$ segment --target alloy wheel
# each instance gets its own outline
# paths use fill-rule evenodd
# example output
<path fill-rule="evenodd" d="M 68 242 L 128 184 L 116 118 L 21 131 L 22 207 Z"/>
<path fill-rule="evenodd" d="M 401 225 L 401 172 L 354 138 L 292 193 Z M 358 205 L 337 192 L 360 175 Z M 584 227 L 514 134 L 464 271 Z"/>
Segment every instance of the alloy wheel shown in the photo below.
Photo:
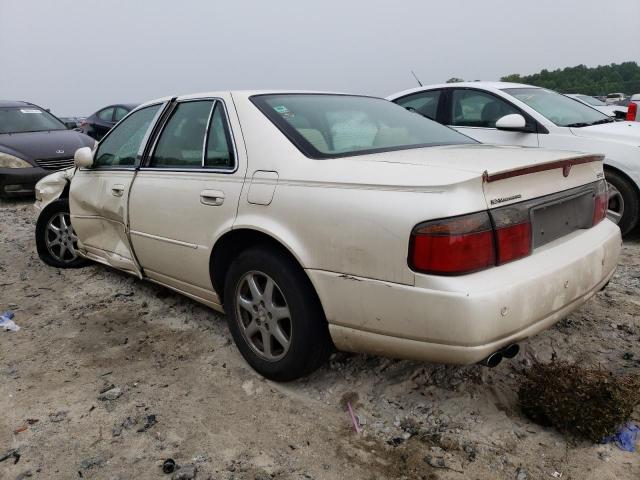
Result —
<path fill-rule="evenodd" d="M 607 182 L 608 192 L 608 202 L 607 217 L 612 221 L 617 224 L 619 223 L 624 213 L 624 200 L 619 190 L 611 183 Z"/>
<path fill-rule="evenodd" d="M 260 357 L 268 361 L 274 362 L 282 359 L 288 353 L 292 339 L 292 326 L 290 310 L 282 291 L 273 279 L 265 273 L 257 271 L 251 271 L 241 277 L 236 290 L 235 299 L 236 315 L 242 335 L 252 350 Z"/>
<path fill-rule="evenodd" d="M 70 263 L 78 258 L 77 251 L 77 236 L 71 224 L 69 212 L 59 212 L 52 216 L 47 223 L 45 234 L 45 243 L 48 251 L 51 256 L 58 261 L 65 263 Z"/>

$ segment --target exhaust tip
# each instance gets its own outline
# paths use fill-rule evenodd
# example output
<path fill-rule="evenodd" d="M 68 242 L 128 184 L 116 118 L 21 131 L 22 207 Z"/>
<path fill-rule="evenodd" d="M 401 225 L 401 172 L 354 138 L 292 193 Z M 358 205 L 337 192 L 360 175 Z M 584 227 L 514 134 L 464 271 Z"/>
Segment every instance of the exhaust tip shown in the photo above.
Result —
<path fill-rule="evenodd" d="M 519 352 L 520 348 L 518 344 L 511 344 L 504 348 L 501 352 L 503 357 L 510 359 L 514 358 Z"/>
<path fill-rule="evenodd" d="M 486 359 L 479 363 L 490 368 L 493 368 L 500 364 L 502 360 L 503 356 L 501 352 L 495 352 L 487 357 Z"/>

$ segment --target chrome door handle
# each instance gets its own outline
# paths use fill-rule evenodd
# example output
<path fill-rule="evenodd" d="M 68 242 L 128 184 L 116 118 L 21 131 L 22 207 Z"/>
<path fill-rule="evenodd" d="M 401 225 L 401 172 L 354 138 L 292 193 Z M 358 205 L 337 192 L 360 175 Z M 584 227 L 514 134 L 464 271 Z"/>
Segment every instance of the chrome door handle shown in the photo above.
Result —
<path fill-rule="evenodd" d="M 111 188 L 112 195 L 115 196 L 120 197 L 123 195 L 124 191 L 124 185 L 116 184 L 118 185 L 113 185 Z"/>
<path fill-rule="evenodd" d="M 204 190 L 200 192 L 200 202 L 205 205 L 215 206 L 219 206 L 223 204 L 225 196 L 224 192 L 216 190 Z"/>

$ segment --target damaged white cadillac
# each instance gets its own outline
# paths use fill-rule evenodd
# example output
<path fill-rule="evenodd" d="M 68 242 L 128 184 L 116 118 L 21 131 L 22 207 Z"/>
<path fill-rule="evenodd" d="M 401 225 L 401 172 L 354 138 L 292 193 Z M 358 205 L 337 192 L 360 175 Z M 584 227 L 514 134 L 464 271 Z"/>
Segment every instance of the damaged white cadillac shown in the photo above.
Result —
<path fill-rule="evenodd" d="M 54 174 L 38 182 L 36 196 L 40 213 L 36 229 L 37 250 L 43 262 L 56 267 L 78 267 L 96 261 L 165 286 L 227 314 L 229 329 L 242 355 L 253 368 L 266 377 L 284 382 L 310 373 L 326 359 L 334 346 L 342 350 L 456 364 L 483 362 L 492 365 L 517 353 L 517 343 L 562 319 L 604 287 L 614 273 L 621 246 L 620 230 L 606 218 L 607 196 L 601 156 L 535 149 L 485 146 L 457 132 L 382 99 L 352 95 L 294 92 L 219 92 L 150 101 L 130 113 L 92 151 L 86 147 L 75 152 L 75 169 Z"/>

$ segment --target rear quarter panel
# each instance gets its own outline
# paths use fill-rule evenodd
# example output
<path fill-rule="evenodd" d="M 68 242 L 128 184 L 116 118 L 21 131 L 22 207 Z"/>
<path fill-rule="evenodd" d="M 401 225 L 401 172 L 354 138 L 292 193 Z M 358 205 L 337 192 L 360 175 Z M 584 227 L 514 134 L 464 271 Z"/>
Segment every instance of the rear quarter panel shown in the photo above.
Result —
<path fill-rule="evenodd" d="M 403 164 L 367 161 L 365 156 L 322 160 L 309 159 L 296 149 L 272 123 L 246 97 L 235 100 L 246 145 L 248 160 L 247 184 L 243 191 L 234 228 L 252 228 L 268 233 L 287 247 L 304 268 L 322 270 L 412 285 L 416 275 L 408 268 L 407 259 L 410 232 L 416 224 L 426 220 L 457 215 L 486 209 L 480 175 L 474 173 L 416 164 Z M 247 199 L 251 188 L 250 179 L 256 170 L 278 172 L 273 199 L 268 206 L 250 204 Z"/>

